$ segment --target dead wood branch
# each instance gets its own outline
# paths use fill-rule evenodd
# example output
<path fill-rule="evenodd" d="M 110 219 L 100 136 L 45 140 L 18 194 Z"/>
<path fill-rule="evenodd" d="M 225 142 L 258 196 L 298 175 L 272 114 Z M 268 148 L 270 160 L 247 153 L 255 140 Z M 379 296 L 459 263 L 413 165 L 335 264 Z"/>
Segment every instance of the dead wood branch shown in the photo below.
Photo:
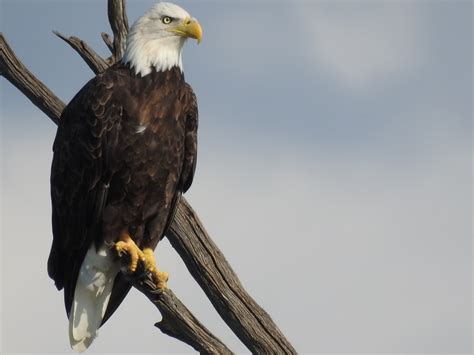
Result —
<path fill-rule="evenodd" d="M 208 354 L 233 354 L 230 350 L 203 325 L 194 316 L 174 294 L 170 289 L 161 290 L 157 288 L 149 275 L 142 274 L 142 277 L 136 277 L 129 279 L 134 287 L 144 294 L 159 310 L 162 315 L 162 320 L 155 324 L 162 332 L 178 339 L 186 343 L 201 353 Z"/>
<path fill-rule="evenodd" d="M 109 49 L 112 54 L 114 51 L 114 46 L 112 40 L 109 35 L 108 33 L 103 32 L 102 31 L 101 36 L 104 42 Z"/>
<path fill-rule="evenodd" d="M 50 90 L 35 77 L 17 58 L 6 41 L 2 33 L 0 33 L 0 74 L 3 76 L 26 96 L 31 100 L 33 104 L 42 110 L 54 123 L 58 124 L 61 113 L 65 106 L 63 102 Z"/>
<path fill-rule="evenodd" d="M 113 52 L 114 62 L 119 61 L 123 56 L 125 48 L 127 33 L 128 35 L 128 19 L 126 13 L 125 0 L 108 0 L 108 17 L 111 28 L 113 32 L 114 39 L 113 40 L 114 49 Z"/>
<path fill-rule="evenodd" d="M 102 72 L 109 67 L 105 60 L 101 57 L 89 46 L 82 40 L 75 36 L 67 37 L 63 35 L 57 31 L 53 31 L 54 34 L 63 40 L 71 46 L 81 57 L 95 74 Z"/>
<path fill-rule="evenodd" d="M 206 232 L 204 227 L 187 201 L 182 198 L 167 236 L 169 241 L 179 254 L 185 263 L 189 271 L 204 291 L 220 315 L 233 331 L 252 353 L 267 353 L 296 354 L 295 350 L 284 336 L 268 314 L 261 308 L 245 290 L 234 272 L 222 253 Z"/>

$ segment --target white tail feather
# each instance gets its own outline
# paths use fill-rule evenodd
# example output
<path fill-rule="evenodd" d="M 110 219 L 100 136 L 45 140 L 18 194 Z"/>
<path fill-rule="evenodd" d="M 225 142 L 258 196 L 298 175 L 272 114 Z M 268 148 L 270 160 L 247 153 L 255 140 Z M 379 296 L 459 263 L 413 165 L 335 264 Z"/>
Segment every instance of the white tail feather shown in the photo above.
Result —
<path fill-rule="evenodd" d="M 96 251 L 94 244 L 88 251 L 81 266 L 76 286 L 72 305 L 69 318 L 69 336 L 72 349 L 79 352 L 85 351 L 96 337 L 107 307 L 111 293 L 114 279 L 120 269 L 119 263 L 114 260 L 113 253 L 107 247 L 103 246 Z"/>

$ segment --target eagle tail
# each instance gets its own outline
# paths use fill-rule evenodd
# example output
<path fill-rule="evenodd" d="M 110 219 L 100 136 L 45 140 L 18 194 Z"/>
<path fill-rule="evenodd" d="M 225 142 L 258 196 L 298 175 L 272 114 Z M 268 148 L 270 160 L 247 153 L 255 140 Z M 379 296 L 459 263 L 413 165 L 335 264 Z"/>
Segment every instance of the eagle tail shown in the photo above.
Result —
<path fill-rule="evenodd" d="M 93 341 L 97 335 L 109 301 L 115 278 L 120 269 L 119 263 L 114 260 L 114 256 L 111 250 L 104 246 L 102 246 L 96 250 L 95 245 L 92 245 L 86 255 L 80 269 L 74 293 L 74 297 L 69 317 L 69 336 L 72 349 L 79 352 L 85 351 Z"/>

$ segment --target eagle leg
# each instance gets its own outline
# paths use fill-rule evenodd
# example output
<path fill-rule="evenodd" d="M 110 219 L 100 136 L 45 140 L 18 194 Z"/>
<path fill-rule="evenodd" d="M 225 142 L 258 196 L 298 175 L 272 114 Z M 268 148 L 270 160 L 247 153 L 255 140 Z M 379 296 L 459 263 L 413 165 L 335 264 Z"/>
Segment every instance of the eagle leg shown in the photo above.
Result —
<path fill-rule="evenodd" d="M 139 260 L 143 259 L 143 253 L 135 243 L 132 239 L 128 233 L 124 233 L 118 242 L 115 243 L 115 249 L 119 256 L 121 257 L 124 253 L 128 255 L 129 259 L 128 272 L 133 273 L 137 270 L 138 262 Z"/>
<path fill-rule="evenodd" d="M 141 259 L 145 267 L 145 270 L 151 274 L 158 288 L 163 289 L 167 289 L 167 283 L 169 276 L 167 272 L 163 272 L 159 270 L 156 265 L 153 249 L 149 248 L 144 248 L 142 253 L 142 257 Z"/>

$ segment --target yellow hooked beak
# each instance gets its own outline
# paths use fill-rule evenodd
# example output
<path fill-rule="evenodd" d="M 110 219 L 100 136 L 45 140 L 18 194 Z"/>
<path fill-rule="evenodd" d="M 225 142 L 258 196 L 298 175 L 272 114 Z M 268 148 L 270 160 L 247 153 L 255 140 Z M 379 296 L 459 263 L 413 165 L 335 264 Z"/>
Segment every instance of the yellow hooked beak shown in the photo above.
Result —
<path fill-rule="evenodd" d="M 196 39 L 199 45 L 202 38 L 202 29 L 198 21 L 190 18 L 186 18 L 174 28 L 170 28 L 168 31 L 175 33 L 183 37 L 187 37 Z"/>

